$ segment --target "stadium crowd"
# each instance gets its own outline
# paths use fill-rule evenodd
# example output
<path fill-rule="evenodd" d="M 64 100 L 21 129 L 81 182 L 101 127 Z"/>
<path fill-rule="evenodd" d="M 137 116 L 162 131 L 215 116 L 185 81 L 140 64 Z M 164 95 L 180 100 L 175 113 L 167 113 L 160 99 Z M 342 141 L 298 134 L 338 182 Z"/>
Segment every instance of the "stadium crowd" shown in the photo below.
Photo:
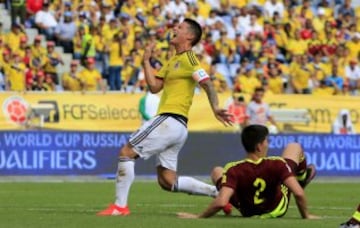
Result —
<path fill-rule="evenodd" d="M 311 94 L 358 95 L 360 87 L 360 7 L 355 7 L 350 0 L 197 0 L 71 0 L 5 0 L 12 20 L 11 32 L 0 30 L 0 86 L 2 90 L 21 91 L 28 90 L 43 91 L 66 90 L 74 91 L 85 90 L 110 90 L 128 92 L 144 91 L 145 83 L 141 63 L 145 45 L 152 40 L 157 41 L 156 49 L 150 62 L 156 72 L 174 52 L 168 41 L 176 24 L 186 17 L 196 19 L 203 27 L 203 40 L 194 49 L 199 61 L 210 75 L 219 93 L 229 90 L 246 94 L 252 94 L 255 88 L 261 86 L 265 88 L 267 93 L 279 94 L 286 93 Z M 55 51 L 55 46 L 62 46 L 65 53 L 72 53 L 73 61 L 66 63 L 62 60 L 61 54 Z M 26 28 L 37 28 L 40 34 L 32 40 L 27 39 Z M 64 64 L 71 65 L 69 72 L 59 75 L 58 70 Z M 46 41 L 45 47 L 41 42 L 45 37 Z"/>

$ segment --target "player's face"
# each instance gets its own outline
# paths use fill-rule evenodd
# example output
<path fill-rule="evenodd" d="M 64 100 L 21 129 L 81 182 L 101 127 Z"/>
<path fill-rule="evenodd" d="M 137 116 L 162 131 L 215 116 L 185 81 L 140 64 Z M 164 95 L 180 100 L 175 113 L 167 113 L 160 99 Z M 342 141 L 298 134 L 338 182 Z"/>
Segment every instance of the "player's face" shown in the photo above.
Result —
<path fill-rule="evenodd" d="M 174 27 L 173 31 L 173 35 L 171 41 L 170 39 L 170 43 L 174 45 L 183 43 L 188 41 L 191 40 L 192 35 L 189 31 L 188 27 L 189 25 L 185 22 L 183 22 Z"/>
<path fill-rule="evenodd" d="M 268 155 L 267 154 L 268 148 L 268 137 L 266 137 L 264 141 L 260 144 L 260 149 L 264 156 Z"/>

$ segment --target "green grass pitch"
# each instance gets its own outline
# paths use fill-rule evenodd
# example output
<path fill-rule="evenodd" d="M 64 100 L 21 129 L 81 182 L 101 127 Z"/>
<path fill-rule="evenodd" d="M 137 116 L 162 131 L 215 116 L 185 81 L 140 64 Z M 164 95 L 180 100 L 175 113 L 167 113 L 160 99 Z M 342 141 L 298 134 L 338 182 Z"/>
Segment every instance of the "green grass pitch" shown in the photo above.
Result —
<path fill-rule="evenodd" d="M 137 228 L 141 227 L 152 228 L 164 227 L 168 228 L 183 227 L 278 227 L 286 228 L 291 227 L 311 228 L 326 227 L 336 227 L 351 216 L 360 201 L 360 183 L 329 183 L 315 182 L 310 184 L 306 190 L 308 198 L 310 212 L 324 217 L 320 220 L 305 220 L 301 219 L 292 197 L 289 210 L 284 218 L 274 219 L 241 218 L 236 211 L 232 213 L 238 216 L 227 217 L 221 212 L 215 217 L 209 219 L 187 220 L 176 218 L 176 212 L 201 212 L 210 202 L 211 198 L 199 196 L 192 196 L 180 193 L 171 193 L 161 190 L 155 181 L 136 181 L 132 187 L 129 202 L 132 215 L 125 217 L 96 217 L 96 212 L 106 207 L 114 198 L 114 184 L 112 180 L 103 182 L 84 183 L 74 182 L 46 183 L 10 183 L 6 182 L 0 184 L 0 227 L 9 228 L 24 227 L 28 228 L 53 227 L 128 227 Z"/>

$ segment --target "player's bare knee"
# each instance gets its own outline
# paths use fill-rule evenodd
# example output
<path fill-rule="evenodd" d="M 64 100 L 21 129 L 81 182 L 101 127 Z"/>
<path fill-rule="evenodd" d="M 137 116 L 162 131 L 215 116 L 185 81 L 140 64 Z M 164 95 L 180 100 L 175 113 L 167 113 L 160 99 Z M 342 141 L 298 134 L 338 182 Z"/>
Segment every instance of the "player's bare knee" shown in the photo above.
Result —
<path fill-rule="evenodd" d="M 158 177 L 158 183 L 163 190 L 170 191 L 172 190 L 173 183 L 171 183 L 167 180 L 161 177 Z"/>
<path fill-rule="evenodd" d="M 211 178 L 213 183 L 216 183 L 219 178 L 221 178 L 223 172 L 223 168 L 221 167 L 217 167 L 213 168 L 213 169 L 211 173 Z"/>
<path fill-rule="evenodd" d="M 128 144 L 124 145 L 120 150 L 119 157 L 123 157 L 130 158 L 134 159 L 138 157 L 138 155 L 133 151 L 132 147 Z"/>
<path fill-rule="evenodd" d="M 301 151 L 302 149 L 302 148 L 300 144 L 296 142 L 291 142 L 293 143 L 290 143 L 285 147 L 295 151 L 296 150 L 297 151 Z"/>
<path fill-rule="evenodd" d="M 158 166 L 157 168 L 158 182 L 162 189 L 166 190 L 167 191 L 172 191 L 173 186 L 176 184 L 177 180 L 177 175 L 175 171 L 168 169 L 162 166 Z"/>
<path fill-rule="evenodd" d="M 297 164 L 299 164 L 300 161 L 303 156 L 303 150 L 300 144 L 298 143 L 289 143 L 284 150 L 282 156 L 284 158 L 289 159 L 293 161 Z"/>
<path fill-rule="evenodd" d="M 285 148 L 283 152 L 282 157 L 291 159 L 296 160 L 303 154 L 303 151 L 301 145 L 299 143 L 295 143 L 289 143 Z"/>

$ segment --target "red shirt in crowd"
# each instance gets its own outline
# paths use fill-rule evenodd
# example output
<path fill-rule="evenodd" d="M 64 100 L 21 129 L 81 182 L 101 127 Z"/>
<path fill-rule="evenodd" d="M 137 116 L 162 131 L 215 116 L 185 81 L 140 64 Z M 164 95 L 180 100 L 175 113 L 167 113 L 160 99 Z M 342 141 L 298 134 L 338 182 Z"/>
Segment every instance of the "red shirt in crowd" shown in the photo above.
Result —
<path fill-rule="evenodd" d="M 38 12 L 38 11 L 42 9 L 43 1 L 44 0 L 27 0 L 26 3 L 27 11 L 32 14 L 34 14 Z"/>

